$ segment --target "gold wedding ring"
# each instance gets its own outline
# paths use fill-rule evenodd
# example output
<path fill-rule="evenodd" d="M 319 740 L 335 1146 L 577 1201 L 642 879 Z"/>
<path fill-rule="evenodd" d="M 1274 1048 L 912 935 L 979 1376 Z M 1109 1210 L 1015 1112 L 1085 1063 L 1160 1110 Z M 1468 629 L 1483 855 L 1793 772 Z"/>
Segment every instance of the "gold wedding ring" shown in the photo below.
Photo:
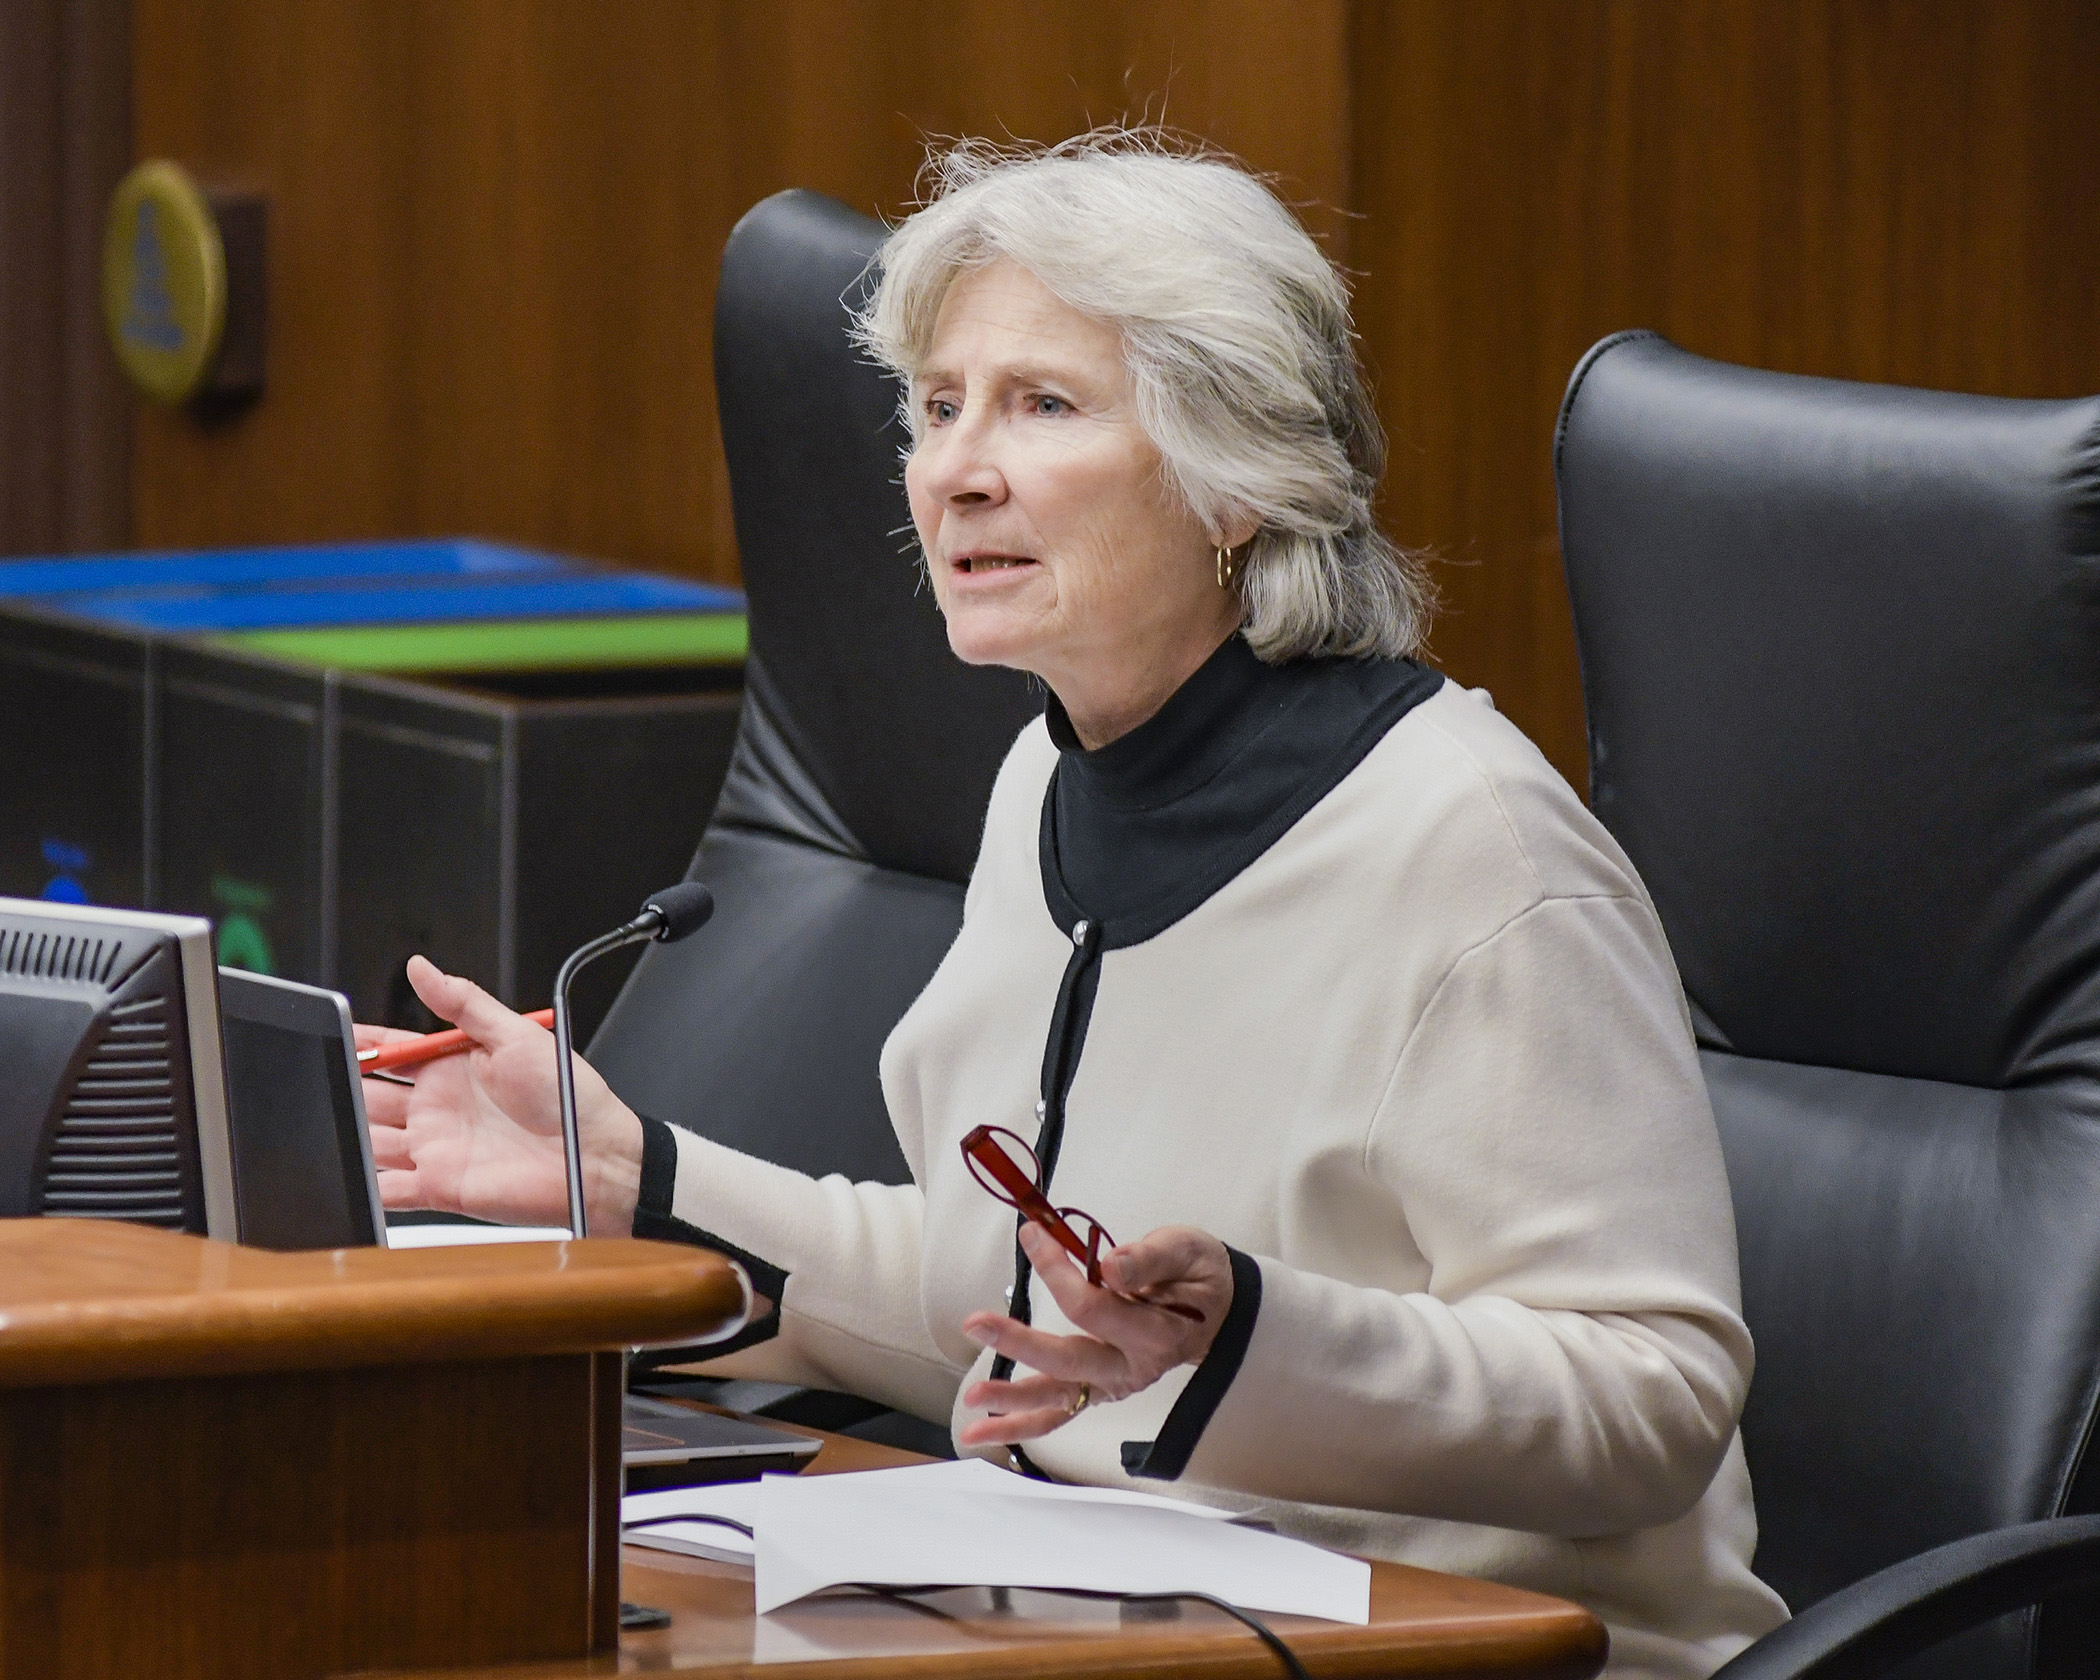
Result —
<path fill-rule="evenodd" d="M 1079 1394 L 1077 1399 L 1066 1408 L 1067 1418 L 1075 1417 L 1090 1405 L 1092 1400 L 1091 1385 L 1083 1380 L 1079 1385 Z"/>

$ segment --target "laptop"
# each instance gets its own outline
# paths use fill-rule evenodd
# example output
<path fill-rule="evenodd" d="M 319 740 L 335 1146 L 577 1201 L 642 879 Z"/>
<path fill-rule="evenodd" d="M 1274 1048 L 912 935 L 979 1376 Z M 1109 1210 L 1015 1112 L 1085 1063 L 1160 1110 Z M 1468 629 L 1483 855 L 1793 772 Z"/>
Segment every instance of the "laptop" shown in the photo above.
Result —
<path fill-rule="evenodd" d="M 484 1225 L 421 1225 L 389 1232 L 378 1194 L 349 1003 L 337 992 L 222 967 L 218 971 L 237 1227 L 243 1245 L 289 1250 L 513 1240 L 567 1232 L 513 1233 Z M 631 1394 L 626 1400 L 623 1454 L 629 1491 L 739 1480 L 801 1468 L 820 1448 L 813 1438 Z"/>

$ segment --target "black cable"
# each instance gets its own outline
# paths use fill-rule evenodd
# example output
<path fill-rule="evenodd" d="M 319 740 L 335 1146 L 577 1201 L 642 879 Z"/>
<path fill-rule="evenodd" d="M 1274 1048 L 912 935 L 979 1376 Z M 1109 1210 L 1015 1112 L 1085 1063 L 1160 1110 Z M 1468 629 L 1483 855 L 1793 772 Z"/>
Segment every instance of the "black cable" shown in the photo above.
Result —
<path fill-rule="evenodd" d="M 960 1617 L 937 1606 L 920 1602 L 914 1595 L 927 1592 L 953 1590 L 951 1586 L 934 1584 L 911 1586 L 901 1586 L 858 1583 L 856 1589 L 871 1593 L 908 1610 L 936 1619 L 966 1627 L 970 1625 L 967 1618 Z"/>
<path fill-rule="evenodd" d="M 732 1518 L 707 1514 L 685 1514 L 623 1522 L 622 1527 L 623 1534 L 639 1529 L 682 1523 L 709 1524 L 729 1528 L 755 1540 L 755 1534 L 751 1526 Z"/>
<path fill-rule="evenodd" d="M 1162 1603 L 1186 1600 L 1207 1604 L 1246 1626 L 1274 1653 L 1289 1680 L 1311 1680 L 1301 1661 L 1280 1636 L 1252 1612 L 1213 1595 L 1195 1591 L 1151 1593 L 1138 1593 L 1072 1588 L 1037 1588 L 1070 1596 L 1133 1603 Z M 859 1589 L 944 1620 L 966 1625 L 967 1619 L 933 1606 L 918 1603 L 912 1594 L 951 1589 L 937 1585 L 905 1587 L 861 1583 Z"/>
<path fill-rule="evenodd" d="M 1191 1600 L 1209 1605 L 1243 1624 L 1261 1640 L 1277 1658 L 1289 1680 L 1309 1680 L 1309 1675 L 1297 1656 L 1279 1635 L 1254 1613 L 1211 1594 L 1189 1591 L 1156 1593 L 1088 1593 L 1084 1595 L 1114 1598 L 1121 1601 L 1137 1603 Z"/>
<path fill-rule="evenodd" d="M 729 1528 L 755 1539 L 752 1527 L 734 1519 L 706 1514 L 690 1514 L 624 1522 L 621 1526 L 623 1536 L 635 1530 L 677 1523 L 711 1524 Z M 622 1600 L 620 1608 L 620 1625 L 623 1630 L 633 1631 L 652 1630 L 669 1626 L 672 1619 L 668 1612 Z"/>

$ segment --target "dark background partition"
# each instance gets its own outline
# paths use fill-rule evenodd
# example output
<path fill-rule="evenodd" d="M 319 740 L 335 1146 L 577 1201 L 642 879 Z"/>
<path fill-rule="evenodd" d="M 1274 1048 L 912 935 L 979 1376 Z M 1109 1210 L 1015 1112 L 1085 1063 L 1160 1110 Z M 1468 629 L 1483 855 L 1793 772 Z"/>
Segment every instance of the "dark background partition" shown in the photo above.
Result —
<path fill-rule="evenodd" d="M 568 950 L 632 915 L 646 894 L 679 878 L 724 779 L 742 701 L 736 664 L 495 672 L 413 679 L 349 673 L 42 612 L 0 602 L 0 894 L 143 906 L 212 918 L 222 963 L 346 990 L 362 1020 L 427 1029 L 434 1023 L 407 986 L 401 965 L 419 951 L 526 1010 L 550 1003 L 553 975 Z M 597 965 L 575 991 L 579 1033 L 596 1028 L 633 958 Z"/>
<path fill-rule="evenodd" d="M 35 615 L 0 614 L 0 755 L 0 896 L 39 898 L 50 892 L 68 900 L 141 905 L 151 898 L 149 717 L 152 659 L 146 639 L 83 624 L 60 624 Z"/>
<path fill-rule="evenodd" d="M 366 1018 L 427 1030 L 436 1024 L 408 989 L 402 965 L 417 952 L 473 978 L 521 1010 L 548 1005 L 555 972 L 568 951 L 634 915 L 646 893 L 679 879 L 721 782 L 735 737 L 740 700 L 736 693 L 698 692 L 545 699 L 371 677 L 344 677 L 340 690 L 340 876 L 343 902 L 357 911 L 342 918 L 337 980 Z M 573 991 L 579 1033 L 591 1032 L 608 1007 L 629 965 L 612 959 L 584 976 Z"/>
<path fill-rule="evenodd" d="M 216 923 L 221 962 L 311 983 L 334 983 L 337 945 L 335 682 L 327 673 L 200 647 L 161 643 L 154 648 L 157 663 L 154 784 L 158 802 L 154 908 L 210 917 Z"/>

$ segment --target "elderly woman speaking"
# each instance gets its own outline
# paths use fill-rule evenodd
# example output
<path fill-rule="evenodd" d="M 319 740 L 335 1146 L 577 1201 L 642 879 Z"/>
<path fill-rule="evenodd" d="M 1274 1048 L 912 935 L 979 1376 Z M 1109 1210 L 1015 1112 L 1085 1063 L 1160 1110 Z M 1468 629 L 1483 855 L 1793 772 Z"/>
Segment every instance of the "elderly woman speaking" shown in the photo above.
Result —
<path fill-rule="evenodd" d="M 861 340 L 903 382 L 912 443 L 904 475 L 923 560 L 957 657 L 1034 672 L 1049 696 L 999 772 L 958 938 L 883 1050 L 881 1085 L 914 1182 L 903 1188 L 806 1177 L 634 1114 L 579 1064 L 591 1226 L 731 1246 L 786 1273 L 775 1338 L 728 1361 L 734 1372 L 847 1389 L 952 1422 L 958 1446 L 1055 1478 L 1113 1486 L 1159 1479 L 1354 1552 L 1490 1576 L 1585 1601 L 1609 1624 L 1614 1675 L 1703 1675 L 1785 1614 L 1748 1568 L 1756 1527 L 1737 1423 L 1750 1372 L 1727 1184 L 1680 987 L 1653 906 L 1620 848 L 1490 701 L 1417 662 L 1428 595 L 1419 563 L 1380 535 L 1372 511 L 1384 446 L 1358 366 L 1343 281 L 1285 207 L 1248 172 L 1125 134 L 1024 151 L 965 144 L 936 159 L 932 199 L 887 239 Z M 483 1048 L 372 1096 L 384 1200 L 518 1221 L 560 1220 L 564 1185 L 548 1034 L 417 958 L 417 992 Z M 982 1125 L 1025 1138 L 1051 1198 L 1131 1237 L 1084 1264 L 985 1190 L 959 1145 Z"/>

